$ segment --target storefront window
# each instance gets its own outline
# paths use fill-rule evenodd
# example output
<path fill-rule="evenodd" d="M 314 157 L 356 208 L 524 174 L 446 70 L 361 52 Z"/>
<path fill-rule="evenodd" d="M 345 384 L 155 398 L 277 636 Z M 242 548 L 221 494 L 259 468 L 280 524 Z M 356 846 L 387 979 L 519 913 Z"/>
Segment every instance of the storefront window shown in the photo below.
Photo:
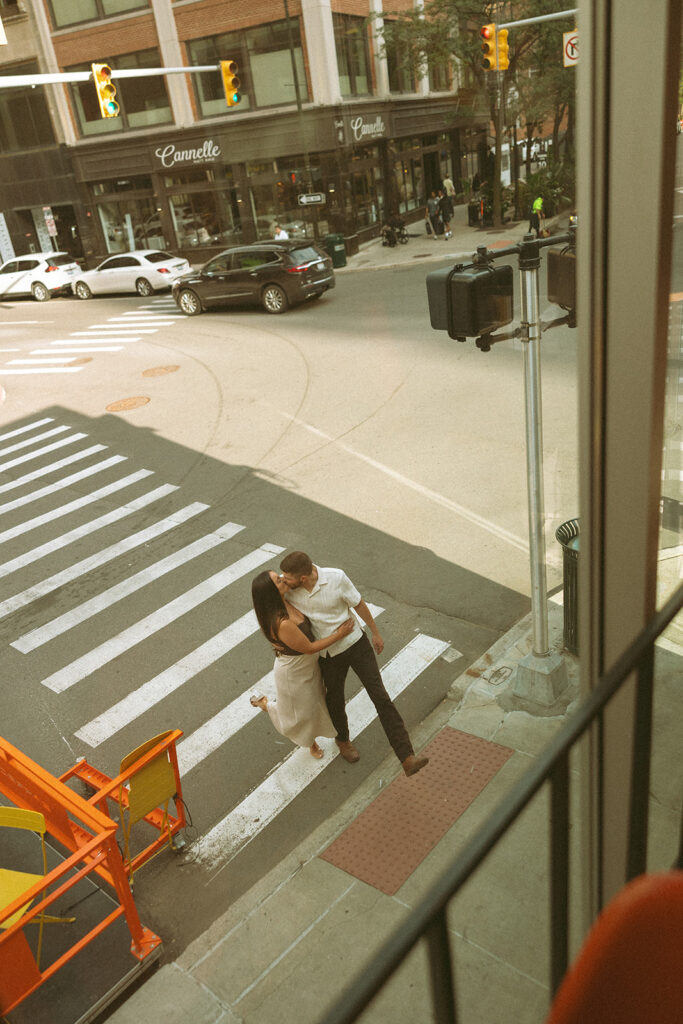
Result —
<path fill-rule="evenodd" d="M 161 224 L 160 213 L 153 198 L 146 199 L 141 198 L 124 201 L 115 201 L 99 203 L 97 207 L 108 252 L 115 253 L 147 248 L 166 248 Z"/>
<path fill-rule="evenodd" d="M 29 89 L 22 87 L 0 89 L 0 150 L 4 153 L 29 149 L 52 145 L 56 142 L 49 114 L 44 87 L 39 86 Z M 38 73 L 38 64 L 31 63 L 25 65 L 15 66 L 12 70 L 13 75 Z"/>
<path fill-rule="evenodd" d="M 371 74 L 366 24 L 363 18 L 343 14 L 333 13 L 333 22 L 339 74 L 340 89 L 342 96 L 352 96 L 367 95 L 371 93 Z"/>
<path fill-rule="evenodd" d="M 83 22 L 95 20 L 134 10 L 146 8 L 149 6 L 148 0 L 51 0 L 50 4 L 52 11 L 54 25 L 58 28 Z"/>
<path fill-rule="evenodd" d="M 186 248 L 207 245 L 228 245 L 239 244 L 242 240 L 242 233 L 238 202 L 234 190 L 228 192 L 220 191 L 204 191 L 180 193 L 169 196 L 171 214 L 179 247 Z"/>
<path fill-rule="evenodd" d="M 117 92 L 116 99 L 120 106 L 120 115 L 114 118 L 101 118 L 94 85 L 91 81 L 72 83 L 71 89 L 81 134 L 85 136 L 116 132 L 129 129 L 171 122 L 172 116 L 164 75 L 146 77 L 114 79 Z M 111 61 L 107 58 L 102 59 L 102 63 L 108 63 L 115 69 L 158 67 L 162 64 L 158 49 L 150 49 L 131 54 L 122 55 Z M 90 63 L 73 67 L 66 70 L 90 70 Z"/>
<path fill-rule="evenodd" d="M 296 98 L 287 21 L 283 20 L 238 31 L 191 41 L 186 44 L 190 64 L 211 64 L 230 58 L 237 62 L 242 99 L 236 111 L 248 109 L 252 106 L 261 107 L 296 104 Z M 216 116 L 228 113 L 220 74 L 213 72 L 192 76 L 202 117 Z M 301 45 L 299 22 L 298 18 L 290 18 L 292 45 L 297 75 L 300 100 L 308 102 L 309 94 Z"/>

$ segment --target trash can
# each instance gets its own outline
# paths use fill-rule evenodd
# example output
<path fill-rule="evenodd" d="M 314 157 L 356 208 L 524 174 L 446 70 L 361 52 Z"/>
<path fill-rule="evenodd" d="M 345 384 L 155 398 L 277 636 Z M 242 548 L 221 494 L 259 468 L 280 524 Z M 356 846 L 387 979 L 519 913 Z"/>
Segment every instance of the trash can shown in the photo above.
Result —
<path fill-rule="evenodd" d="M 334 268 L 339 268 L 347 265 L 345 242 L 343 234 L 330 234 L 325 237 L 324 242 L 326 249 L 332 260 Z"/>
<path fill-rule="evenodd" d="M 476 227 L 479 225 L 480 203 L 477 201 L 468 203 L 468 226 Z"/>
<path fill-rule="evenodd" d="M 563 588 L 564 627 L 563 640 L 565 649 L 574 655 L 578 654 L 578 566 L 580 531 L 579 519 L 573 519 L 564 523 L 556 529 L 555 535 L 563 550 Z"/>

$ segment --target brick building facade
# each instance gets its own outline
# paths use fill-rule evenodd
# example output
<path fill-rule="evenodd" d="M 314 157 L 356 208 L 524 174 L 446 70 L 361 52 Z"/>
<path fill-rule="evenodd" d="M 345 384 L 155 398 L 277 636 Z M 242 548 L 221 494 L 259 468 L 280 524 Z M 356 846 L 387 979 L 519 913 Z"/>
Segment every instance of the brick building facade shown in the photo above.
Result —
<path fill-rule="evenodd" d="M 228 244 L 271 236 L 275 221 L 288 226 L 291 233 L 321 237 L 332 232 L 346 235 L 348 247 L 377 233 L 386 216 L 422 217 L 426 195 L 448 174 L 456 182 L 475 173 L 485 140 L 486 113 L 473 111 L 464 98 L 473 96 L 457 67 L 433 69 L 416 81 L 379 44 L 369 15 L 382 16 L 381 0 L 13 0 L 0 0 L 9 45 L 0 50 L 0 75 L 88 71 L 92 62 L 109 62 L 116 73 L 135 72 L 134 76 L 115 78 L 120 117 L 101 119 L 92 81 L 0 88 L 0 249 L 3 258 L 56 245 L 92 264 L 108 253 L 139 247 L 169 248 L 199 263 Z M 239 67 L 242 102 L 228 109 L 217 64 L 222 59 L 234 59 Z M 141 69 L 214 66 L 205 72 L 138 76 Z M 49 207 L 58 235 L 49 237 L 44 207 Z M 314 193 L 321 202 L 301 204 L 300 196 Z"/>

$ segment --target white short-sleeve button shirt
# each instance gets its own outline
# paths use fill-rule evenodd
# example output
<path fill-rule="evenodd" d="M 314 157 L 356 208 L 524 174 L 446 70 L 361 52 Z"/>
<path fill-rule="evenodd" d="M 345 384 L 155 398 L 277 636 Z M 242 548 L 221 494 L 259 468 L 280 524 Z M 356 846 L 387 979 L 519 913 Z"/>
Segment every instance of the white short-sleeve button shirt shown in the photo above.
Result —
<path fill-rule="evenodd" d="M 328 636 L 350 617 L 350 610 L 358 605 L 362 599 L 360 593 L 342 570 L 335 568 L 322 568 L 316 566 L 319 577 L 311 592 L 302 587 L 291 590 L 286 595 L 286 600 L 310 619 L 315 639 L 321 639 Z M 357 620 L 352 632 L 321 652 L 321 656 L 338 654 L 350 647 L 362 637 L 362 630 Z"/>

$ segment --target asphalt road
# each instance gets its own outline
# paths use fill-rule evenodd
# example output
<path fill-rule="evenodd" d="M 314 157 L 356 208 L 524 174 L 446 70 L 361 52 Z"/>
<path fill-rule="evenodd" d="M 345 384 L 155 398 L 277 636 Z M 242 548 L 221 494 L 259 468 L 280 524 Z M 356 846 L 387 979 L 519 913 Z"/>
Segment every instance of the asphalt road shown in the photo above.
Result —
<path fill-rule="evenodd" d="M 374 607 L 387 645 L 381 659 L 407 724 L 414 727 L 443 699 L 452 680 L 529 609 L 522 351 L 519 342 L 502 343 L 486 354 L 429 329 L 422 264 L 397 270 L 339 274 L 336 290 L 318 302 L 275 317 L 247 309 L 178 318 L 167 297 L 3 302 L 0 326 L 0 371 L 7 398 L 0 408 L 0 635 L 3 667 L 2 728 L 4 736 L 57 775 L 83 756 L 111 776 L 135 746 L 167 728 L 183 728 L 180 761 L 196 841 L 183 856 L 162 855 L 140 875 L 135 894 L 143 920 L 161 935 L 171 958 L 345 799 L 389 752 L 384 735 L 364 711 L 354 676 L 347 685 L 362 758 L 354 767 L 330 756 L 316 772 L 248 703 L 249 693 L 268 689 L 272 658 L 250 617 L 249 580 L 262 568 L 277 567 L 280 549 L 304 548 L 320 564 L 342 565 Z M 559 327 L 543 339 L 547 534 L 576 512 L 575 332 Z M 561 581 L 559 553 L 549 540 L 549 583 Z"/>

